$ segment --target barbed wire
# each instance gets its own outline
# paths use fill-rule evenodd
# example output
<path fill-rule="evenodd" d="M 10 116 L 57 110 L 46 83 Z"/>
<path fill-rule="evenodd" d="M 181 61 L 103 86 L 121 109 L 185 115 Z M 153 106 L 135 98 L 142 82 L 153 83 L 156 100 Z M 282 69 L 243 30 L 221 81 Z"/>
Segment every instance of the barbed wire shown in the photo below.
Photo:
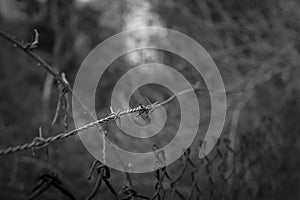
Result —
<path fill-rule="evenodd" d="M 9 148 L 0 149 L 0 156 L 9 154 L 29 149 L 35 150 L 46 147 L 53 142 L 71 137 L 87 129 L 97 126 L 101 132 L 102 131 L 102 127 L 98 125 L 112 121 L 120 121 L 122 116 L 134 113 L 138 113 L 138 116 L 144 113 L 149 116 L 156 108 L 169 104 L 175 98 L 190 92 L 195 92 L 203 89 L 196 85 L 196 87 L 182 91 L 176 94 L 174 94 L 164 101 L 160 102 L 151 103 L 148 105 L 139 105 L 138 107 L 127 110 L 114 112 L 110 107 L 110 114 L 98 120 L 92 119 L 94 121 L 81 127 L 67 132 L 61 133 L 51 137 L 44 138 L 40 129 L 39 137 L 34 138 L 31 142 L 20 145 L 8 147 Z M 127 173 L 126 177 L 128 185 L 124 186 L 118 195 L 116 191 L 109 181 L 110 175 L 110 169 L 98 161 L 96 161 L 93 165 L 90 171 L 89 179 L 91 179 L 93 171 L 96 169 L 97 175 L 94 185 L 89 193 L 85 198 L 87 200 L 93 199 L 97 194 L 103 182 L 116 199 L 150 199 L 148 196 L 138 193 L 133 187 L 131 179 Z M 61 75 L 41 58 L 32 52 L 31 50 L 37 47 L 39 40 L 39 34 L 37 30 L 34 30 L 35 36 L 33 41 L 25 44 L 19 41 L 0 30 L 0 36 L 4 38 L 26 53 L 38 63 L 38 65 L 44 67 L 48 73 L 49 73 L 57 80 L 61 94 L 62 95 L 68 92 L 72 95 L 89 114 L 91 113 L 80 100 L 73 91 L 63 73 Z M 29 200 L 34 199 L 41 195 L 51 187 L 51 186 L 57 189 L 71 200 L 77 199 L 64 185 L 57 173 L 51 173 L 44 173 L 39 177 L 36 185 L 31 193 L 25 198 Z M 165 191 L 162 182 L 164 179 L 170 181 L 170 186 L 172 189 L 172 197 L 176 195 L 183 199 L 185 198 L 176 187 L 176 184 L 186 170 L 185 166 L 181 171 L 181 174 L 173 180 L 170 176 L 165 167 L 164 167 L 161 174 L 157 170 L 158 176 L 158 183 L 156 184 L 156 190 L 151 199 L 159 199 L 164 198 L 164 195 Z M 52 124 L 57 120 L 58 114 L 60 107 L 61 99 L 59 99 L 57 109 Z M 162 164 L 164 161 L 165 157 L 157 156 L 157 163 Z M 194 178 L 194 186 L 198 191 L 199 189 Z"/>
<path fill-rule="evenodd" d="M 134 113 L 139 113 L 139 115 L 143 113 L 145 113 L 149 116 L 153 111 L 153 110 L 157 108 L 165 105 L 169 103 L 176 97 L 178 97 L 187 93 L 197 91 L 201 91 L 202 89 L 198 87 L 194 87 L 196 88 L 192 88 L 185 90 L 173 95 L 164 101 L 160 102 L 161 103 L 156 102 L 152 104 L 146 105 L 146 106 L 141 104 L 137 107 L 130 109 L 122 111 L 114 112 L 111 108 L 111 113 L 107 115 L 107 116 L 78 128 L 65 133 L 61 133 L 47 138 L 44 138 L 40 136 L 33 139 L 31 142 L 20 145 L 15 146 L 6 148 L 4 149 L 0 149 L 0 156 L 25 150 L 35 148 L 33 149 L 37 149 L 45 147 L 51 143 L 56 141 L 59 140 L 65 139 L 72 136 L 77 135 L 78 133 L 101 124 L 107 123 L 110 121 L 115 121 L 119 120 L 122 116 Z"/>
<path fill-rule="evenodd" d="M 95 199 L 97 195 L 105 195 L 99 192 L 101 187 L 104 187 L 113 198 L 125 200 L 138 199 L 160 200 L 165 199 L 209 199 L 233 199 L 237 199 L 244 187 L 249 197 L 253 199 L 261 192 L 252 189 L 251 183 L 245 181 L 247 174 L 243 172 L 241 168 L 233 170 L 228 170 L 230 167 L 226 161 L 230 155 L 234 155 L 234 159 L 241 159 L 240 163 L 243 163 L 244 152 L 248 151 L 249 141 L 243 138 L 246 142 L 246 147 L 240 145 L 236 148 L 232 148 L 231 139 L 225 138 L 217 142 L 214 156 L 206 157 L 199 162 L 192 157 L 190 149 L 185 150 L 180 162 L 181 166 L 174 172 L 164 165 L 165 159 L 164 152 L 160 151 L 156 153 L 157 164 L 161 167 L 154 172 L 153 194 L 147 195 L 140 192 L 132 186 L 131 179 L 127 177 L 128 183 L 123 185 L 122 189 L 118 192 L 111 179 L 111 172 L 109 168 L 99 161 L 95 161 L 91 167 L 88 179 L 95 178 L 91 188 L 83 199 L 90 200 Z M 173 95 L 161 102 L 157 102 L 139 106 L 128 110 L 114 112 L 111 108 L 110 113 L 106 116 L 76 129 L 58 134 L 54 136 L 46 138 L 41 134 L 30 142 L 15 146 L 8 147 L 0 150 L 0 156 L 30 149 L 37 149 L 47 147 L 50 143 L 77 135 L 78 133 L 101 124 L 113 121 L 120 121 L 122 116 L 134 113 L 150 115 L 156 108 L 166 105 L 179 96 L 191 92 L 208 91 L 197 85 L 194 88 L 188 89 Z M 51 188 L 54 188 L 67 198 L 72 199 L 80 199 L 64 184 L 65 180 L 60 177 L 57 173 L 49 172 L 40 175 L 35 186 L 25 199 L 35 199 L 42 195 Z M 0 35 L 11 42 L 16 46 L 24 51 L 55 77 L 61 87 L 76 98 L 68 82 L 48 64 L 35 54 L 30 51 L 38 45 L 38 32 L 35 30 L 35 36 L 32 42 L 24 44 L 0 31 Z M 263 148 L 258 150 L 257 154 L 251 162 L 247 163 L 243 167 L 249 169 L 260 162 L 265 149 Z M 226 93 L 239 92 L 249 92 L 255 85 L 260 83 L 262 79 L 260 77 L 258 81 L 252 81 L 251 89 L 240 89 L 238 88 L 227 90 Z M 263 189 L 268 190 L 270 186 L 262 186 Z M 209 92 L 223 92 L 221 91 L 213 91 L 209 90 Z M 57 117 L 58 116 L 54 116 L 54 123 Z M 271 181 L 267 183 L 272 185 Z M 226 193 L 222 190 L 228 190 Z M 83 108 L 87 107 L 82 104 Z"/>
<path fill-rule="evenodd" d="M 62 86 L 65 91 L 70 93 L 79 104 L 90 116 L 94 120 L 93 116 L 90 111 L 84 104 L 78 96 L 73 90 L 70 85 L 63 72 L 61 76 L 59 72 L 58 72 L 52 67 L 43 59 L 38 55 L 31 51 L 36 48 L 38 48 L 37 47 L 39 43 L 39 35 L 38 31 L 34 28 L 34 33 L 35 33 L 33 41 L 25 43 L 19 41 L 14 37 L 10 36 L 6 33 L 0 30 L 0 36 L 10 42 L 16 47 L 24 52 L 30 57 L 37 62 L 39 66 L 43 67 L 49 74 L 53 76 L 58 83 L 58 84 Z"/>

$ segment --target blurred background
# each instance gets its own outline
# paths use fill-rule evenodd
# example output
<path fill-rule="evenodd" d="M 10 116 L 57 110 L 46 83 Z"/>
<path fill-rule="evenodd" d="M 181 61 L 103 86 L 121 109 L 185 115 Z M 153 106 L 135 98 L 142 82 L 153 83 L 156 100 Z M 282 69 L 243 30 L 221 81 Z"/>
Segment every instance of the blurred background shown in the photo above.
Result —
<path fill-rule="evenodd" d="M 81 63 L 91 50 L 101 42 L 113 35 L 122 31 L 140 27 L 153 26 L 164 27 L 179 31 L 191 37 L 201 44 L 211 56 L 219 68 L 227 90 L 228 107 L 224 130 L 218 144 L 205 160 L 197 159 L 199 142 L 208 126 L 210 115 L 210 100 L 207 91 L 197 93 L 201 111 L 200 134 L 191 147 L 189 158 L 194 165 L 186 168 L 184 158 L 180 159 L 167 168 L 175 184 L 165 178 L 161 183 L 167 199 L 298 199 L 300 182 L 300 142 L 299 138 L 300 124 L 299 96 L 300 82 L 299 76 L 300 46 L 300 2 L 296 0 L 230 0 L 226 1 L 218 0 L 123 0 L 0 0 L 0 30 L 24 44 L 34 41 L 35 29 L 39 32 L 39 45 L 31 51 L 38 55 L 60 73 L 64 73 L 72 86 Z M 64 94 L 54 78 L 25 53 L 0 36 L 0 149 L 29 142 L 41 132 L 46 138 L 74 128 L 70 103 L 70 94 Z M 90 180 L 86 179 L 94 159 L 85 148 L 78 137 L 74 136 L 65 140 L 61 140 L 41 149 L 24 151 L 0 157 L 0 199 L 83 199 L 88 197 L 96 183 L 96 175 Z M 193 84 L 199 84 L 205 88 L 203 80 L 192 68 L 187 61 L 168 52 L 151 50 L 141 50 L 132 52 L 118 58 L 105 73 L 101 80 L 101 88 L 97 89 L 96 108 L 98 117 L 103 117 L 110 113 L 110 95 L 117 80 L 127 71 L 138 65 L 155 61 L 173 67 L 180 72 Z M 176 100 L 165 106 L 169 118 L 165 127 L 166 135 L 141 143 L 137 141 L 127 142 L 126 136 L 122 135 L 114 123 L 109 123 L 104 125 L 112 140 L 124 148 L 129 147 L 137 149 L 165 145 L 176 131 L 180 119 L 178 102 Z M 136 174 L 126 174 L 111 169 L 110 183 L 121 198 L 132 199 L 123 191 L 126 185 L 138 193 L 152 198 L 156 190 L 158 181 L 154 173 Z M 168 89 L 157 85 L 148 85 L 140 88 L 133 96 L 130 102 L 131 107 L 165 100 L 172 94 Z M 39 182 L 39 175 L 54 172 L 66 189 L 73 197 L 69 196 L 53 186 L 37 195 L 32 195 Z M 132 35 L 125 44 L 129 47 L 150 43 L 153 36 L 146 33 L 139 35 Z M 96 190 L 94 199 L 113 199 L 113 194 L 103 182 L 101 187 Z M 189 175 L 195 172 L 196 180 Z M 152 73 L 150 69 L 141 73 Z M 147 119 L 140 120 L 147 124 Z M 178 176 L 183 169 L 183 176 Z M 173 196 L 175 186 L 177 193 Z M 136 77 L 132 77 L 133 85 Z"/>

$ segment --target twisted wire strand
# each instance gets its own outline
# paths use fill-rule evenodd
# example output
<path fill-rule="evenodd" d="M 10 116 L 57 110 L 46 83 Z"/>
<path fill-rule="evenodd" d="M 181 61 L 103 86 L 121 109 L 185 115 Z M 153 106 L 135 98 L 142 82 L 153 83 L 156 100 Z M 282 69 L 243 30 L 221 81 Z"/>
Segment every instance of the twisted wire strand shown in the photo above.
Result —
<path fill-rule="evenodd" d="M 24 145 L 19 145 L 2 149 L 0 149 L 0 156 L 25 150 L 33 148 L 40 148 L 48 145 L 53 142 L 60 140 L 65 139 L 69 137 L 77 135 L 78 133 L 101 124 L 106 123 L 110 121 L 115 121 L 121 117 L 122 116 L 127 115 L 133 113 L 140 113 L 144 112 L 148 113 L 153 110 L 157 108 L 165 105 L 171 102 L 174 98 L 190 92 L 195 92 L 200 89 L 198 88 L 192 88 L 180 92 L 176 94 L 174 94 L 166 100 L 159 103 L 150 104 L 146 106 L 141 105 L 137 107 L 131 109 L 120 111 L 116 113 L 112 112 L 108 115 L 105 117 L 98 120 L 92 122 L 83 126 L 65 133 L 61 133 L 47 138 L 35 137 L 31 142 L 23 144 Z"/>
<path fill-rule="evenodd" d="M 107 123 L 109 121 L 113 121 L 115 120 L 114 116 L 110 115 L 108 116 L 103 118 L 96 121 L 92 122 L 77 129 L 72 130 L 66 133 L 62 133 L 55 136 L 49 137 L 45 139 L 39 138 L 39 140 L 35 140 L 38 138 L 35 138 L 32 142 L 23 144 L 24 145 L 20 145 L 13 147 L 9 147 L 5 149 L 0 149 L 0 157 L 1 155 L 5 155 L 7 154 L 25 150 L 36 147 L 37 148 L 43 145 L 47 145 L 58 140 L 60 140 L 76 135 L 80 132 L 93 127 L 99 124 Z M 145 109 L 140 106 L 135 108 L 123 111 L 119 113 L 119 116 L 127 115 L 128 114 L 137 112 L 142 111 Z"/>

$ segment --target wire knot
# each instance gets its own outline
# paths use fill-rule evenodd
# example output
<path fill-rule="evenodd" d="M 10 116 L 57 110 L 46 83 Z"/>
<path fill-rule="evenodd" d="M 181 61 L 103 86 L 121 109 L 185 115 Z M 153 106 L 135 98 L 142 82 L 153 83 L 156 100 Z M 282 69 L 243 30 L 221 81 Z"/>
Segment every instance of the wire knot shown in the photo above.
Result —
<path fill-rule="evenodd" d="M 48 144 L 46 140 L 44 139 L 46 138 L 40 137 L 35 137 L 33 140 L 34 145 L 34 149 L 40 149 L 45 147 L 49 145 Z"/>
<path fill-rule="evenodd" d="M 40 126 L 39 131 L 39 136 L 34 138 L 33 141 L 34 146 L 33 147 L 33 154 L 35 154 L 35 150 L 38 149 L 40 149 L 48 146 L 49 143 L 46 140 L 43 136 L 42 128 Z"/>
<path fill-rule="evenodd" d="M 110 112 L 109 117 L 113 118 L 114 121 L 118 121 L 119 125 L 121 125 L 121 117 L 120 119 L 121 115 L 120 116 L 121 111 L 120 110 L 116 112 L 113 111 L 112 107 L 110 107 L 110 110 L 111 114 Z"/>

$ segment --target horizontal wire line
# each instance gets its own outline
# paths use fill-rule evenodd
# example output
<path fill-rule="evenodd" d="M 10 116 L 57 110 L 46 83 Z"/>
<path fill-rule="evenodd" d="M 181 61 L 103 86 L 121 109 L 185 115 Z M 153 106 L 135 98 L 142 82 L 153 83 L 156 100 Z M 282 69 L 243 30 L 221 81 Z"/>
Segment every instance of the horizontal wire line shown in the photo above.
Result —
<path fill-rule="evenodd" d="M 112 112 L 107 116 L 98 120 L 94 121 L 79 128 L 70 131 L 65 133 L 61 133 L 51 137 L 45 138 L 35 137 L 31 142 L 23 144 L 24 145 L 19 145 L 2 149 L 0 149 L 0 156 L 6 155 L 8 154 L 17 152 L 33 148 L 37 148 L 45 146 L 53 142 L 77 135 L 78 133 L 88 129 L 97 126 L 95 125 L 106 123 L 110 121 L 114 121 L 122 116 L 138 112 L 148 112 L 169 103 L 175 98 L 190 92 L 195 92 L 200 89 L 198 88 L 193 88 L 195 89 L 190 88 L 190 89 L 185 90 L 173 95 L 164 101 L 160 103 L 148 104 L 150 105 L 145 106 L 141 105 L 132 109 L 121 111 L 117 113 Z"/>

